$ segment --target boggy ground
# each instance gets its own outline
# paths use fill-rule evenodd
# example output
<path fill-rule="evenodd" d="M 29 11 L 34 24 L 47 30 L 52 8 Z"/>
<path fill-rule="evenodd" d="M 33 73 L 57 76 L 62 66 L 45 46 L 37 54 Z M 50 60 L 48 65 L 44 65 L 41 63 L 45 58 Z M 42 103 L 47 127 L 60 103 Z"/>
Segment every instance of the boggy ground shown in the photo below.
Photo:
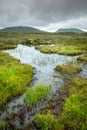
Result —
<path fill-rule="evenodd" d="M 87 118 L 86 114 L 87 110 L 87 79 L 82 78 L 78 77 L 74 74 L 72 78 L 70 77 L 69 79 L 68 77 L 68 82 L 66 82 L 64 86 L 60 89 L 58 93 L 56 93 L 50 101 L 46 108 L 41 110 L 40 114 L 36 114 L 35 118 L 32 124 L 30 125 L 32 129 L 33 130 L 36 125 L 37 130 L 39 129 L 42 130 L 49 130 L 47 129 L 54 130 L 86 130 L 87 128 Z M 67 81 L 67 76 L 71 75 L 70 74 L 66 76 L 65 76 L 64 80 L 66 80 Z"/>
<path fill-rule="evenodd" d="M 24 115 L 26 111 L 29 113 L 31 109 L 28 105 L 22 107 L 20 113 L 15 114 L 15 115 L 11 114 L 11 116 L 4 121 L 0 121 L 0 129 L 5 130 L 3 129 L 18 130 L 50 130 L 87 130 L 87 100 L 87 79 L 79 77 L 76 76 L 77 72 L 77 70 L 72 76 L 70 73 L 66 74 L 62 72 L 61 74 L 64 79 L 65 85 L 60 89 L 61 90 L 56 92 L 56 94 L 51 97 L 48 103 L 45 108 L 40 109 L 35 116 L 34 120 L 27 127 L 19 129 L 12 124 L 11 125 L 11 120 L 17 115 L 20 119 L 22 125 L 24 119 Z M 46 46 L 36 46 L 36 48 L 43 52 L 48 53 L 57 53 L 67 55 L 71 55 L 86 54 L 81 56 L 77 59 L 82 62 L 84 58 L 83 57 L 87 58 L 87 34 L 62 33 L 58 34 L 47 34 L 49 33 L 43 34 L 32 34 L 24 33 L 26 34 L 20 33 L 0 33 L 0 49 L 2 50 L 6 49 L 15 48 L 17 44 L 21 43 L 27 45 L 42 45 L 46 44 Z M 0 52 L 0 105 L 3 105 L 15 96 L 24 92 L 26 89 L 27 84 L 31 81 L 32 73 L 33 75 L 33 70 L 31 66 L 27 65 L 20 64 L 17 60 L 2 52 Z M 50 44 L 55 44 L 51 46 L 50 45 Z"/>
<path fill-rule="evenodd" d="M 0 33 L 0 47 L 1 51 L 3 49 L 8 49 L 15 48 L 19 43 L 22 44 L 31 46 L 34 45 L 49 45 L 47 46 L 38 46 L 35 48 L 41 49 L 39 50 L 45 53 L 54 53 L 70 55 L 75 55 L 80 54 L 87 53 L 87 33 L 78 34 L 74 33 Z M 52 44 L 54 44 L 54 46 L 49 46 Z"/>

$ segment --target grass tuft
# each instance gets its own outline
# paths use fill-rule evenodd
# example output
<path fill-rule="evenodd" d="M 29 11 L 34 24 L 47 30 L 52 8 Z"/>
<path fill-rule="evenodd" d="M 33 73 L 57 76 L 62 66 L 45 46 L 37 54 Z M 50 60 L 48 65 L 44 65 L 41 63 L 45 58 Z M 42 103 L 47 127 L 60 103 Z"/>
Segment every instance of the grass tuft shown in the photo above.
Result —
<path fill-rule="evenodd" d="M 3 61 L 1 62 L 0 63 L 0 105 L 6 104 L 5 103 L 9 100 L 13 98 L 13 97 L 18 95 L 22 93 L 26 90 L 27 86 L 27 84 L 31 81 L 33 72 L 33 69 L 31 65 L 27 65 L 19 63 L 18 61 L 7 54 L 2 52 L 0 52 L 0 61 Z"/>
<path fill-rule="evenodd" d="M 57 118 L 54 117 L 54 115 L 47 113 L 49 114 L 43 115 L 45 114 L 36 114 L 34 120 L 34 122 L 38 129 L 39 127 L 40 129 L 41 130 L 63 130 L 63 126 L 61 125 L 59 125 Z"/>
<path fill-rule="evenodd" d="M 45 98 L 50 91 L 50 88 L 46 86 L 42 85 L 39 85 L 29 88 L 28 89 L 25 93 L 24 95 L 24 99 L 32 108 L 32 106 L 37 104 L 38 102 L 39 101 L 45 99 Z"/>
<path fill-rule="evenodd" d="M 74 65 L 76 66 L 74 66 L 70 64 L 65 64 L 67 65 L 60 65 L 56 66 L 55 70 L 56 69 L 58 71 L 62 72 L 63 73 L 70 74 L 74 74 L 80 72 L 82 70 L 81 67 Z"/>

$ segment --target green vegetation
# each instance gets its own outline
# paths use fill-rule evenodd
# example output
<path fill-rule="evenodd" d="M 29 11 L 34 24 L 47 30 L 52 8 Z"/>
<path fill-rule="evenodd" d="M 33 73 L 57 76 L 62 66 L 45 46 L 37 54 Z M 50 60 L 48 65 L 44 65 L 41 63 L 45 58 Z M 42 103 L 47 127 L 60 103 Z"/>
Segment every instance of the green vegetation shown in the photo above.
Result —
<path fill-rule="evenodd" d="M 65 45 L 63 44 L 51 46 L 48 45 L 44 46 L 37 46 L 36 49 L 39 49 L 41 52 L 46 53 L 54 53 L 68 55 L 72 55 L 70 56 L 82 54 L 86 52 L 86 50 L 84 49 L 81 48 L 83 47 L 78 47 L 77 45 L 73 45 L 73 42 L 72 45 L 67 44 Z"/>
<path fill-rule="evenodd" d="M 61 122 L 64 126 L 64 129 L 71 130 L 69 129 L 78 130 L 87 130 L 87 115 L 86 117 L 87 113 L 87 79 L 77 78 L 73 79 L 73 80 L 71 84 L 69 92 L 70 96 L 66 99 L 66 103 L 65 103 L 62 115 L 60 118 Z"/>
<path fill-rule="evenodd" d="M 69 33 L 71 34 L 67 33 L 59 33 L 61 34 L 57 33 L 59 34 L 55 34 L 55 37 L 52 37 L 54 46 L 47 45 L 43 46 L 36 46 L 36 49 L 39 49 L 41 52 L 46 53 L 54 53 L 68 55 L 72 55 L 70 56 L 76 55 L 83 54 L 87 53 L 87 41 L 86 34 L 82 33 L 84 34 L 77 34 Z M 52 36 L 54 36 L 53 34 Z"/>
<path fill-rule="evenodd" d="M 36 114 L 34 120 L 34 122 L 38 129 L 39 128 L 42 130 L 63 130 L 62 128 L 62 124 L 61 127 L 58 122 L 57 118 L 53 117 L 55 116 L 51 114 L 45 114 L 47 115 L 41 114 Z"/>
<path fill-rule="evenodd" d="M 45 98 L 49 92 L 50 90 L 50 88 L 46 86 L 42 85 L 39 85 L 29 88 L 28 89 L 25 93 L 24 95 L 24 99 L 32 108 L 32 106 L 37 104 L 38 102 L 39 101 L 45 99 Z"/>
<path fill-rule="evenodd" d="M 87 130 L 87 79 L 80 78 L 76 78 L 72 79 L 70 78 L 73 78 L 72 74 L 76 74 L 82 70 L 79 66 L 68 64 L 64 65 L 60 65 L 56 67 L 56 70 L 70 75 L 65 77 L 63 77 L 67 80 L 69 76 L 69 80 L 65 81 L 65 85 L 61 91 L 58 95 L 58 97 L 53 95 L 53 99 L 50 100 L 48 106 L 44 109 L 46 110 L 41 110 L 41 113 L 45 113 L 45 115 L 43 114 L 37 114 L 34 119 L 34 123 L 39 129 L 44 130 Z M 25 45 L 34 46 L 42 52 L 47 53 L 54 53 L 68 55 L 76 55 L 81 54 L 83 55 L 79 56 L 77 60 L 81 62 L 83 61 L 87 62 L 87 33 L 80 33 L 78 34 L 69 32 L 65 33 L 27 33 L 21 33 L 23 32 L 17 33 L 5 33 L 0 32 L 0 50 L 15 48 L 19 43 Z M 26 90 L 25 94 L 24 95 L 24 99 L 27 103 L 28 105 L 27 107 L 35 105 L 40 101 L 42 101 L 49 97 L 46 96 L 50 93 L 50 87 L 49 87 L 42 85 L 38 85 L 27 89 L 27 85 L 31 80 L 33 72 L 33 68 L 29 65 L 20 64 L 20 62 L 14 58 L 3 52 L 0 52 L 0 106 L 4 105 L 7 101 L 18 95 L 22 93 Z M 4 122 L 0 122 L 0 129 L 4 129 L 5 128 L 5 124 Z M 53 114 L 46 113 L 49 112 Z M 44 45 L 45 46 L 40 46 L 40 45 Z M 8 122 L 6 122 L 7 124 L 8 126 Z M 52 46 L 50 45 L 53 44 Z M 62 110 L 63 107 L 63 112 Z M 32 126 L 33 128 L 33 123 Z"/>
<path fill-rule="evenodd" d="M 49 108 L 45 114 L 36 114 L 33 122 L 36 126 L 37 128 L 38 130 L 38 128 L 42 130 L 50 130 L 48 129 L 53 130 L 87 130 L 87 115 L 86 117 L 87 109 L 87 79 L 77 77 L 73 79 L 72 80 L 69 84 L 65 85 L 61 91 L 62 94 L 63 92 L 62 96 L 64 96 L 65 100 L 66 101 L 62 104 L 63 110 L 60 116 L 57 118 L 52 114 L 49 113 Z M 68 93 L 68 97 L 63 95 L 64 93 Z M 43 111 L 41 112 L 43 113 L 47 110 Z M 51 109 L 50 107 L 50 111 L 51 113 Z M 61 97 L 62 99 L 64 98 L 62 97 Z M 55 111 L 57 108 L 55 109 L 54 107 Z M 56 111 L 59 112 L 61 111 Z M 55 112 L 54 114 L 56 114 Z"/>
<path fill-rule="evenodd" d="M 31 81 L 33 72 L 33 68 L 30 65 L 20 64 L 19 61 L 18 61 L 7 54 L 3 52 L 0 52 L 0 105 L 1 105 L 5 104 L 8 100 L 13 98 L 13 97 L 18 95 L 19 94 L 23 93 L 26 89 L 27 88 L 27 84 Z"/>
<path fill-rule="evenodd" d="M 0 121 L 0 130 L 5 130 L 5 122 Z"/>
<path fill-rule="evenodd" d="M 70 64 L 65 64 L 67 65 L 60 65 L 56 66 L 55 70 L 56 69 L 58 71 L 63 72 L 61 73 L 74 74 L 80 72 L 82 70 L 81 67 L 74 65 L 74 66 Z"/>
<path fill-rule="evenodd" d="M 87 52 L 87 33 L 78 34 L 72 33 L 30 33 L 26 32 L 26 33 L 21 32 L 19 33 L 20 32 L 15 33 L 17 32 L 11 33 L 12 32 L 7 33 L 3 32 L 0 32 L 0 47 L 1 51 L 3 49 L 15 48 L 20 42 L 20 44 L 29 45 L 38 45 L 36 48 L 41 50 L 42 52 L 47 53 L 56 53 L 68 55 L 75 55 L 82 54 Z M 40 45 L 50 45 L 48 46 L 39 46 Z M 49 46 L 52 44 L 54 44 L 54 46 Z"/>
<path fill-rule="evenodd" d="M 80 56 L 76 59 L 79 61 L 87 62 L 87 54 Z"/>

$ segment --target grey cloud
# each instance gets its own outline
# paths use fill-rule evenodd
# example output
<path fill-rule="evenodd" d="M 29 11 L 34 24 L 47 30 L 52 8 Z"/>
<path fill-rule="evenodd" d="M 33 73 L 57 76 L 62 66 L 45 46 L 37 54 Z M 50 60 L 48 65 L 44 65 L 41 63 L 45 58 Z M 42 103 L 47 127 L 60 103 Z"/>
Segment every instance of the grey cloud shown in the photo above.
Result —
<path fill-rule="evenodd" d="M 70 19 L 76 19 L 80 17 L 85 16 L 87 15 L 87 0 L 0 0 L 0 27 L 16 25 L 23 25 L 40 26 L 46 26 L 51 23 L 63 22 Z"/>

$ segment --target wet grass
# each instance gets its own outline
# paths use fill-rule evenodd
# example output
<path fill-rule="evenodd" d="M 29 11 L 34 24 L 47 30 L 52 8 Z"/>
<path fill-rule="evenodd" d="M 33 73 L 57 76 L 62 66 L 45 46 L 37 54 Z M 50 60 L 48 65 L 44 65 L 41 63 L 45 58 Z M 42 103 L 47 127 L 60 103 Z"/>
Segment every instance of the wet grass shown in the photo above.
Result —
<path fill-rule="evenodd" d="M 78 45 L 73 45 L 73 42 L 72 45 L 70 45 L 66 43 L 64 44 L 60 44 L 52 46 L 47 45 L 45 46 L 37 46 L 36 49 L 38 49 L 42 52 L 45 53 L 49 53 L 49 54 L 53 53 L 66 55 L 75 56 L 73 55 L 78 55 L 86 53 L 87 50 L 83 49 L 82 48 L 82 44 L 80 48 Z M 83 45 L 86 46 L 87 46 L 87 45 Z"/>
<path fill-rule="evenodd" d="M 66 34 L 68 33 L 62 34 L 61 32 L 60 36 L 58 33 L 55 38 L 55 40 L 53 37 L 53 42 L 54 46 L 47 45 L 43 46 L 36 46 L 36 49 L 38 49 L 42 52 L 45 53 L 49 53 L 49 54 L 53 53 L 67 55 L 72 55 L 70 56 L 78 55 L 82 54 L 87 53 L 87 41 L 86 36 L 85 34 L 81 34 L 77 35 L 78 34 L 74 34 L 70 33 L 72 34 Z"/>
<path fill-rule="evenodd" d="M 17 47 L 15 46 L 20 43 L 21 44 L 32 46 L 33 45 L 47 45 L 45 46 L 39 46 L 35 47 L 37 48 L 41 51 L 45 53 L 55 53 L 69 55 L 75 55 L 82 54 L 86 52 L 87 52 L 87 33 L 80 34 L 70 33 L 37 33 L 39 34 L 35 33 L 31 34 L 33 33 L 0 33 L 0 49 L 3 50 L 1 49 L 6 49 L 6 48 L 8 49 Z M 54 44 L 54 46 L 49 46 L 52 44 Z"/>
<path fill-rule="evenodd" d="M 80 72 L 81 71 L 82 71 L 81 67 L 75 65 L 67 64 L 65 65 L 60 65 L 56 66 L 55 70 L 56 70 L 63 73 L 70 74 L 75 74 Z"/>
<path fill-rule="evenodd" d="M 50 88 L 46 86 L 42 85 L 39 85 L 29 88 L 28 89 L 25 93 L 24 95 L 24 99 L 29 105 L 31 108 L 34 104 L 35 105 L 40 101 L 46 98 L 47 94 L 50 92 Z"/>
<path fill-rule="evenodd" d="M 77 58 L 78 61 L 83 62 L 87 62 L 87 54 L 80 56 Z"/>
<path fill-rule="evenodd" d="M 87 79 L 79 78 L 74 78 L 69 88 L 70 88 L 69 91 L 69 95 L 70 95 L 66 100 L 63 110 L 63 112 L 60 118 L 61 122 L 64 126 L 64 129 L 67 130 L 73 129 L 74 130 L 86 130 L 87 128 L 87 115 L 86 117 L 87 113 L 86 115 L 87 111 Z"/>
<path fill-rule="evenodd" d="M 60 94 L 59 96 L 55 98 L 53 96 L 53 101 L 48 105 L 50 106 L 46 108 L 41 111 L 41 114 L 36 114 L 36 115 L 33 122 L 32 123 L 37 126 L 36 127 L 37 129 L 46 130 L 50 129 L 55 130 L 86 130 L 87 128 L 87 115 L 86 117 L 87 109 L 87 79 L 78 77 L 73 78 L 75 79 L 71 79 L 69 83 L 64 85 L 60 90 Z"/>
<path fill-rule="evenodd" d="M 40 129 L 41 130 L 50 130 L 48 129 L 53 130 L 62 130 L 62 125 L 60 126 L 58 122 L 58 120 L 59 119 L 55 118 L 55 116 L 50 113 L 46 114 L 45 115 L 43 114 L 36 114 L 34 119 L 34 123 L 38 129 L 39 127 Z"/>
<path fill-rule="evenodd" d="M 1 121 L 0 122 L 0 130 L 5 130 L 5 122 Z"/>
<path fill-rule="evenodd" d="M 0 105 L 6 104 L 5 103 L 9 100 L 13 98 L 13 97 L 18 95 L 22 93 L 26 90 L 27 86 L 27 85 L 31 80 L 32 79 L 33 69 L 31 65 L 19 64 L 21 63 L 17 60 L 13 58 L 7 54 L 3 52 L 0 52 Z"/>

